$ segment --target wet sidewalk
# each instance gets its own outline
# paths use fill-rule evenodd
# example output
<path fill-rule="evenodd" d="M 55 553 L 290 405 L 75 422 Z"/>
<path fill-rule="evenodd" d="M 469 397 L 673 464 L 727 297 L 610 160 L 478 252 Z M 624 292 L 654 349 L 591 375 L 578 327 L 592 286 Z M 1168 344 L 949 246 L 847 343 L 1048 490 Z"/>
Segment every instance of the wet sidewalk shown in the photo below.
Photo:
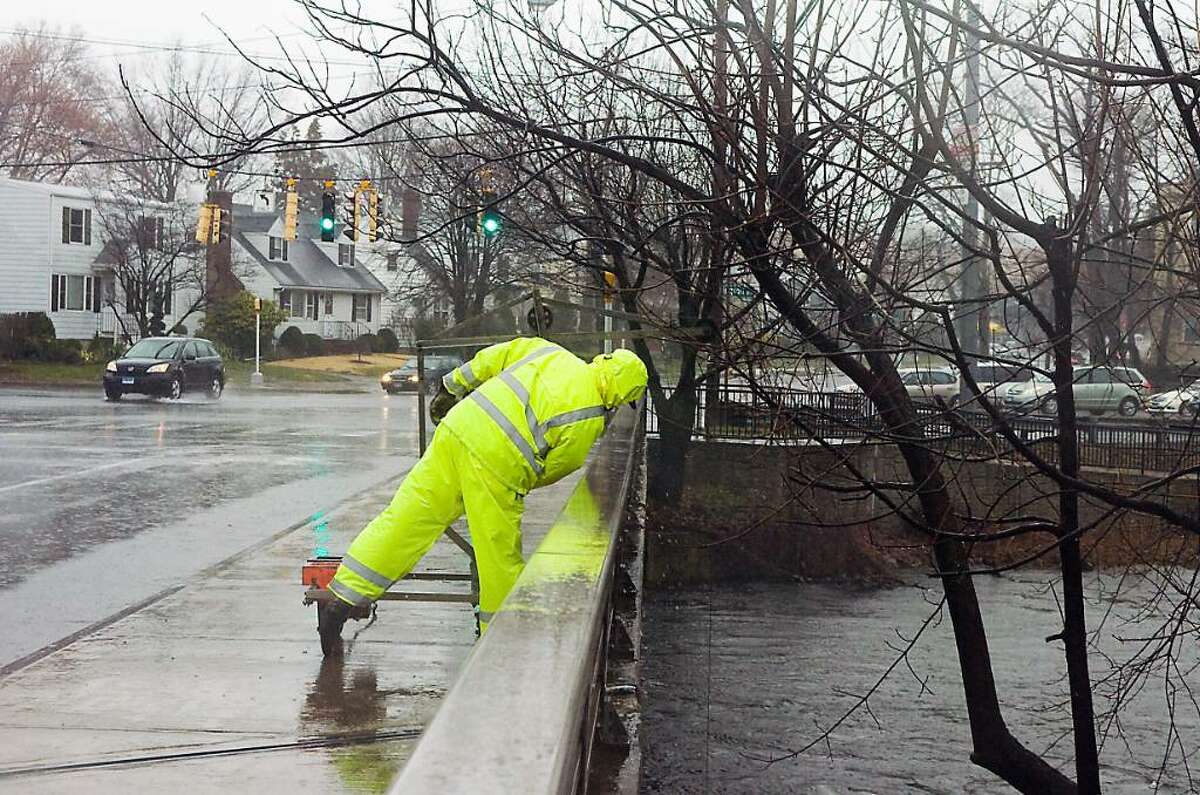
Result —
<path fill-rule="evenodd" d="M 347 623 L 345 661 L 323 663 L 315 628 L 315 608 L 302 606 L 299 567 L 320 540 L 334 555 L 345 549 L 359 528 L 389 501 L 399 478 L 365 499 L 316 519 L 260 548 L 237 557 L 151 603 L 0 679 L 0 792 L 43 793 L 176 792 L 382 792 L 400 768 L 474 644 L 474 622 L 469 607 L 460 604 L 391 602 L 380 606 L 376 623 L 354 636 L 367 622 Z M 528 496 L 524 527 L 526 556 L 536 547 L 578 480 L 578 475 Z M 467 559 L 450 541 L 441 539 L 417 570 L 466 573 Z M 455 589 L 463 585 L 421 582 L 403 586 L 412 590 Z"/>

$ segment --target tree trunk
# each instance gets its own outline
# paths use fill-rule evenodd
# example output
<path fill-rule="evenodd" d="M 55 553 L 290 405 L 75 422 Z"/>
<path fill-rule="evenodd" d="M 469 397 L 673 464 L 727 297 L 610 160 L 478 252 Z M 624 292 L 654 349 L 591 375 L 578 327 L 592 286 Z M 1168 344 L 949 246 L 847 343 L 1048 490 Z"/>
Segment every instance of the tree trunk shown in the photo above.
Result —
<path fill-rule="evenodd" d="M 677 387 L 669 399 L 662 399 L 662 389 L 655 390 L 654 403 L 657 415 L 659 435 L 659 451 L 656 459 L 648 462 L 647 497 L 654 503 L 669 507 L 678 505 L 682 495 L 686 474 L 687 455 L 693 434 L 697 405 L 697 390 L 694 382 L 686 379 L 687 383 Z"/>

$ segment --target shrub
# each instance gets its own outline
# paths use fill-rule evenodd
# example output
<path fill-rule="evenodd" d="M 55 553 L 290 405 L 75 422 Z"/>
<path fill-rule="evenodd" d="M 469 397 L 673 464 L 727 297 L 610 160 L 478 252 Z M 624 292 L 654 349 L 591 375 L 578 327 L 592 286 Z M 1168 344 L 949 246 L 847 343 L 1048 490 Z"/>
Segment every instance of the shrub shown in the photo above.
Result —
<path fill-rule="evenodd" d="M 224 345 L 234 353 L 236 358 L 250 357 L 254 355 L 256 322 L 254 308 L 255 296 L 245 290 L 238 294 L 213 306 L 203 321 L 203 333 L 206 338 Z M 286 318 L 283 312 L 274 302 L 262 301 L 261 322 L 262 346 L 264 350 L 269 350 L 275 327 Z"/>
<path fill-rule="evenodd" d="M 303 351 L 306 356 L 320 356 L 324 354 L 325 348 L 325 342 L 318 334 L 303 334 Z"/>
<path fill-rule="evenodd" d="M 399 348 L 399 341 L 394 331 L 390 328 L 385 327 L 378 333 L 377 338 L 378 352 L 385 353 L 396 353 Z"/>
<path fill-rule="evenodd" d="M 285 355 L 296 356 L 302 356 L 305 351 L 305 335 L 298 327 L 293 325 L 283 331 L 278 340 L 278 344 Z"/>
<path fill-rule="evenodd" d="M 82 360 L 87 363 L 106 362 L 118 358 L 125 348 L 111 339 L 94 335 L 92 339 L 85 344 L 82 351 Z"/>
<path fill-rule="evenodd" d="M 71 364 L 80 364 L 83 360 L 81 343 L 77 340 L 51 340 L 41 340 L 40 345 L 36 358 L 44 362 Z"/>
<path fill-rule="evenodd" d="M 56 340 L 56 332 L 52 322 L 44 313 L 38 312 L 0 314 L 0 358 L 19 359 L 38 358 L 44 342 Z"/>
<path fill-rule="evenodd" d="M 371 333 L 366 333 L 359 336 L 356 341 L 355 351 L 365 353 L 373 352 L 376 342 L 376 336 Z"/>

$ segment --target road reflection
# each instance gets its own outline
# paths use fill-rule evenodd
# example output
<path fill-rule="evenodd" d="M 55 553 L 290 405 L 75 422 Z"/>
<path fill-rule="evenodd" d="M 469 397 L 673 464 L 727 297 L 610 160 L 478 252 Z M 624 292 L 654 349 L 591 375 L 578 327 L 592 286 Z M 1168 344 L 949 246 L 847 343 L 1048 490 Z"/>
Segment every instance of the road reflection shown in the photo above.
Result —
<path fill-rule="evenodd" d="M 326 658 L 306 697 L 300 718 L 303 733 L 307 736 L 362 735 L 381 730 L 387 715 L 386 699 L 392 692 L 379 689 L 376 671 L 372 668 L 348 663 L 345 658 Z M 378 742 L 321 749 L 321 753 L 328 754 L 346 790 L 351 792 L 384 793 L 401 766 L 394 742 Z"/>

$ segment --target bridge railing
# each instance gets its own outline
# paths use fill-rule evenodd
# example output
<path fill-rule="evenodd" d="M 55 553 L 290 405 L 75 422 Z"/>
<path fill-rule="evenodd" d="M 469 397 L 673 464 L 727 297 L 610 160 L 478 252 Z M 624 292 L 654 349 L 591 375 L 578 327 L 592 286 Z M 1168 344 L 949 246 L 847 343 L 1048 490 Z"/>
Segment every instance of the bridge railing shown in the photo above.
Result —
<path fill-rule="evenodd" d="M 638 469 L 637 455 L 644 453 L 642 411 L 621 410 L 593 454 L 586 472 L 468 659 L 390 792 L 395 793 L 569 793 L 586 789 L 590 755 L 602 706 L 620 534 Z"/>
<path fill-rule="evenodd" d="M 718 404 L 709 412 L 704 391 L 700 392 L 692 426 L 695 436 L 715 440 L 753 440 L 779 444 L 798 443 L 818 438 L 829 440 L 891 441 L 878 414 L 862 393 L 809 392 L 787 389 L 723 384 L 717 391 Z M 1190 418 L 1101 420 L 1084 415 L 1076 419 L 1081 465 L 1141 472 L 1171 472 L 1200 464 L 1200 422 Z M 918 425 L 911 430 L 947 452 L 984 458 L 1016 458 L 1016 453 L 991 417 L 983 411 L 966 407 L 949 412 L 931 404 L 918 405 Z M 1057 463 L 1057 438 L 1060 431 L 1055 417 L 1032 415 L 1006 417 L 1007 423 L 1020 440 L 1034 445 L 1040 455 L 1050 463 Z M 668 417 L 660 417 L 651 401 L 647 411 L 647 434 L 658 435 Z"/>

